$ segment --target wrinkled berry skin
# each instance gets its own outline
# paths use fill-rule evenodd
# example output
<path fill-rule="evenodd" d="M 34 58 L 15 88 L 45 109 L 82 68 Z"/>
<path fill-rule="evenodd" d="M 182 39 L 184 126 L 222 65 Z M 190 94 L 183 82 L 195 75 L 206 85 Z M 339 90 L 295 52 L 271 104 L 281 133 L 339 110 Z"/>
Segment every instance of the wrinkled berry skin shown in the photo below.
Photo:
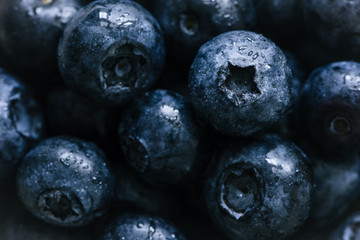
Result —
<path fill-rule="evenodd" d="M 19 161 L 23 158 L 27 151 L 43 137 L 45 128 L 43 118 L 42 111 L 33 98 L 32 91 L 15 77 L 6 72 L 0 68 L 0 185 L 7 184 L 7 180 L 13 177 L 14 174 Z"/>
<path fill-rule="evenodd" d="M 360 48 L 360 39 L 359 35 L 360 31 L 360 18 L 359 14 L 360 8 L 360 2 L 351 0 L 307 0 L 302 1 L 304 6 L 304 12 L 306 24 L 310 32 L 323 44 L 333 51 L 340 53 L 343 60 L 345 56 L 354 59 L 359 60 Z"/>
<path fill-rule="evenodd" d="M 317 144 L 330 151 L 338 151 L 340 146 L 341 150 L 348 149 L 357 149 L 360 144 L 360 112 L 359 108 L 360 100 L 360 63 L 349 61 L 335 62 L 325 66 L 315 69 L 307 79 L 303 87 L 300 97 L 300 112 L 307 132 L 313 141 Z"/>
<path fill-rule="evenodd" d="M 28 153 L 20 165 L 17 174 L 17 185 L 19 198 L 29 211 L 38 217 L 48 222 L 56 225 L 74 227 L 88 224 L 95 218 L 100 216 L 105 213 L 112 199 L 114 190 L 114 177 L 110 170 L 104 154 L 95 144 L 71 137 L 60 136 L 48 139 L 42 142 Z"/>
<path fill-rule="evenodd" d="M 79 9 L 91 0 L 2 0 L 0 3 L 0 47 L 7 59 L 17 71 L 29 71 L 42 74 L 52 74 L 57 73 L 57 48 L 60 37 L 65 26 L 78 9 Z"/>
<path fill-rule="evenodd" d="M 284 239 L 297 231 L 308 217 L 310 206 L 310 200 L 312 188 L 312 170 L 304 153 L 292 143 L 284 140 L 275 135 L 265 135 L 264 138 L 245 143 L 234 142 L 222 149 L 216 156 L 215 162 L 210 171 L 204 187 L 205 202 L 212 220 L 230 239 Z"/>
<path fill-rule="evenodd" d="M 208 1 L 180 0 L 155 0 L 154 15 L 158 20 L 164 32 L 167 43 L 167 48 L 170 54 L 174 59 L 192 61 L 201 45 L 221 33 L 233 30 L 242 30 L 254 28 L 256 20 L 255 6 L 252 0 L 238 0 L 224 1 L 220 0 Z"/>
<path fill-rule="evenodd" d="M 140 98 L 124 111 L 119 128 L 119 134 L 123 151 L 127 162 L 146 180 L 156 185 L 167 186 L 173 184 L 178 184 L 188 182 L 198 178 L 203 166 L 207 159 L 205 152 L 206 147 L 204 143 L 205 139 L 204 128 L 198 124 L 191 103 L 184 97 L 174 92 L 167 90 L 155 90 L 146 93 L 142 98 Z"/>
<path fill-rule="evenodd" d="M 177 228 L 158 217 L 153 217 L 148 215 L 130 214 L 125 214 L 118 217 L 111 222 L 105 230 L 103 236 L 99 239 L 106 240 L 122 239 L 131 240 L 141 239 L 164 240 L 185 240 L 185 237 L 179 231 Z"/>
<path fill-rule="evenodd" d="M 164 63 L 165 53 L 164 43 L 160 26 L 148 11 L 135 2 L 127 0 L 99 0 L 91 3 L 79 11 L 76 16 L 69 23 L 65 29 L 58 48 L 58 59 L 60 71 L 66 85 L 91 99 L 95 102 L 106 105 L 119 105 L 144 92 L 152 86 L 160 75 Z"/>
<path fill-rule="evenodd" d="M 293 102 L 293 97 L 291 83 L 292 74 L 285 57 L 281 50 L 272 42 L 260 34 L 246 31 L 233 31 L 219 35 L 208 42 L 201 47 L 190 69 L 189 80 L 190 95 L 198 117 L 218 131 L 227 135 L 238 136 L 248 136 L 268 129 L 287 113 Z"/>

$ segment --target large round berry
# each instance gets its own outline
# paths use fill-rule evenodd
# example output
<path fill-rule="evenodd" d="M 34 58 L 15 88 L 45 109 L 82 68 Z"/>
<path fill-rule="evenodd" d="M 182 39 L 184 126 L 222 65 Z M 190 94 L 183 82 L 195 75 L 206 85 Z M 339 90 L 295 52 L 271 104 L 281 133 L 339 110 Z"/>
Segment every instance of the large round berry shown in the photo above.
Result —
<path fill-rule="evenodd" d="M 360 142 L 360 111 L 359 107 L 360 101 L 360 63 L 349 61 L 335 62 L 325 66 L 315 69 L 308 78 L 303 87 L 300 97 L 300 115 L 304 122 L 307 132 L 315 143 L 331 151 L 342 149 L 358 149 Z"/>
<path fill-rule="evenodd" d="M 310 208 L 312 185 L 312 170 L 306 157 L 301 150 L 292 143 L 281 139 L 275 135 L 267 135 L 260 139 L 246 143 L 234 142 L 223 149 L 215 155 L 214 164 L 210 170 L 209 175 L 204 188 L 205 200 L 208 210 L 213 221 L 227 235 L 233 239 L 257 239 L 261 240 L 270 239 L 284 239 L 297 231 L 308 217 Z"/>
<path fill-rule="evenodd" d="M 267 129 L 274 125 L 278 120 L 286 114 L 293 102 L 291 83 L 291 71 L 288 66 L 286 58 L 282 52 L 273 42 L 261 35 L 253 32 L 243 31 L 233 31 L 219 35 L 208 42 L 201 47 L 191 67 L 189 78 L 189 86 L 193 104 L 200 118 L 218 131 L 228 135 L 241 136 L 248 136 Z"/>
<path fill-rule="evenodd" d="M 89 223 L 95 218 L 103 215 L 108 208 L 114 192 L 114 178 L 110 170 L 104 154 L 95 144 L 71 137 L 53 137 L 42 142 L 27 154 L 19 167 L 17 175 L 17 182 L 18 194 L 23 204 L 36 216 L 46 221 L 57 225 L 68 226 L 81 226 Z"/>
<path fill-rule="evenodd" d="M 155 184 L 162 185 L 177 184 L 187 182 L 199 178 L 199 174 L 206 159 L 204 143 L 204 128 L 197 121 L 191 103 L 184 97 L 174 92 L 166 90 L 154 90 L 147 93 L 136 101 L 124 112 L 119 129 L 121 144 L 127 162 L 145 179 Z"/>
<path fill-rule="evenodd" d="M 161 28 L 149 12 L 135 2 L 127 0 L 100 0 L 92 3 L 83 8 L 69 23 L 65 29 L 64 33 L 59 45 L 58 54 L 59 67 L 64 81 L 69 87 L 98 102 L 105 104 L 117 105 L 125 102 L 148 89 L 155 83 L 161 72 L 164 61 L 165 51 Z"/>

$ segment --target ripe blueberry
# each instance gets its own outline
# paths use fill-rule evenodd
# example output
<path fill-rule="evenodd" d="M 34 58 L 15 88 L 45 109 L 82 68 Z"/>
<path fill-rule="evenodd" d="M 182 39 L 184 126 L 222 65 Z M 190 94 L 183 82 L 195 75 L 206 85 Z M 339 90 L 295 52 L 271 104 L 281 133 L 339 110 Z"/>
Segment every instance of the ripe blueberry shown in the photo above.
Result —
<path fill-rule="evenodd" d="M 207 159 L 205 152 L 205 136 L 204 129 L 196 120 L 191 103 L 184 97 L 174 92 L 166 90 L 154 90 L 147 93 L 136 101 L 124 111 L 119 128 L 119 134 L 121 141 L 121 146 L 125 155 L 126 160 L 143 178 L 156 185 L 168 186 L 170 184 L 178 184 L 191 181 L 199 177 L 203 166 Z"/>
<path fill-rule="evenodd" d="M 302 225 L 308 216 L 310 208 L 312 185 L 312 170 L 305 154 L 292 143 L 284 140 L 275 135 L 265 135 L 264 138 L 245 143 L 234 142 L 223 149 L 215 156 L 215 162 L 210 171 L 204 190 L 206 206 L 213 221 L 229 237 L 235 239 L 283 239 L 295 233 Z"/>
<path fill-rule="evenodd" d="M 282 52 L 273 42 L 261 35 L 253 32 L 243 31 L 233 31 L 219 35 L 208 42 L 201 47 L 191 67 L 189 78 L 189 85 L 192 102 L 199 117 L 216 130 L 227 135 L 240 136 L 248 136 L 269 129 L 286 114 L 292 105 L 293 99 L 291 80 L 292 75 L 285 56 Z"/>
<path fill-rule="evenodd" d="M 71 137 L 60 136 L 51 138 L 42 142 L 29 152 L 25 157 L 18 169 L 17 176 L 17 185 L 19 198 L 29 211 L 38 217 L 50 223 L 63 226 L 80 226 L 88 224 L 95 218 L 104 214 L 108 208 L 113 196 L 114 188 L 114 178 L 110 170 L 104 154 L 95 144 Z"/>
<path fill-rule="evenodd" d="M 91 3 L 80 10 L 76 16 L 69 23 L 65 29 L 58 48 L 58 59 L 60 71 L 67 86 L 81 93 L 94 101 L 102 104 L 115 105 L 121 104 L 144 92 L 153 85 L 161 73 L 164 61 L 165 51 L 161 29 L 156 21 L 149 12 L 135 2 L 127 0 L 99 0 Z"/>
<path fill-rule="evenodd" d="M 335 62 L 318 68 L 313 71 L 306 81 L 301 92 L 299 105 L 300 109 L 300 115 L 302 118 L 307 132 L 313 141 L 320 146 L 329 151 L 338 151 L 339 149 L 357 149 L 360 143 L 360 112 L 359 108 L 360 100 L 360 63 L 349 61 L 343 61 L 341 62 Z"/>

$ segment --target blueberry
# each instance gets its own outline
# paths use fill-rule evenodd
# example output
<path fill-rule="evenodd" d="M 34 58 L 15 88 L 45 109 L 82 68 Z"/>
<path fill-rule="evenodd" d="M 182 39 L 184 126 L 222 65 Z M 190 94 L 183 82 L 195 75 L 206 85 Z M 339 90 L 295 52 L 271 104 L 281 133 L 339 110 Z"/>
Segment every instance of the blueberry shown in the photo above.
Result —
<path fill-rule="evenodd" d="M 320 42 L 331 50 L 338 53 L 342 56 L 347 58 L 349 57 L 353 59 L 359 60 L 360 48 L 360 40 L 359 36 L 360 30 L 360 18 L 359 14 L 360 8 L 360 2 L 351 0 L 308 0 L 303 1 L 305 18 L 306 24 L 312 35 Z"/>
<path fill-rule="evenodd" d="M 114 188 L 114 178 L 110 170 L 105 156 L 102 152 L 95 144 L 71 137 L 60 136 L 48 139 L 42 142 L 28 153 L 20 165 L 17 174 L 17 185 L 19 198 L 29 211 L 38 217 L 52 224 L 64 226 L 80 226 L 88 224 L 95 218 L 104 214 L 109 206 L 113 196 Z"/>
<path fill-rule="evenodd" d="M 27 151 L 43 137 L 45 127 L 44 125 L 42 111 L 35 101 L 31 90 L 18 79 L 12 75 L 0 68 L 0 185 L 7 184 L 7 180 L 13 177 L 14 174 L 19 161 L 23 158 Z"/>
<path fill-rule="evenodd" d="M 219 35 L 208 42 L 201 47 L 191 67 L 189 78 L 189 85 L 192 102 L 199 117 L 216 130 L 227 135 L 240 136 L 248 136 L 269 129 L 287 113 L 293 102 L 291 79 L 292 74 L 285 57 L 281 50 L 270 40 L 257 33 L 245 31 L 233 31 Z"/>
<path fill-rule="evenodd" d="M 215 155 L 214 164 L 211 168 L 204 188 L 205 202 L 212 220 L 228 236 L 233 239 L 284 239 L 297 231 L 308 217 L 310 208 L 312 185 L 312 170 L 305 154 L 297 147 L 293 143 L 283 140 L 276 135 L 265 135 L 260 139 L 244 142 L 232 142 Z"/>
<path fill-rule="evenodd" d="M 145 94 L 124 111 L 119 128 L 119 134 L 121 141 L 121 145 L 127 161 L 146 180 L 156 185 L 167 186 L 171 184 L 178 184 L 192 181 L 199 177 L 203 166 L 207 160 L 207 156 L 204 151 L 207 148 L 205 130 L 196 120 L 191 103 L 184 97 L 174 92 L 166 90 L 154 90 Z"/>
<path fill-rule="evenodd" d="M 101 104 L 117 105 L 125 102 L 144 92 L 152 86 L 160 75 L 164 63 L 165 51 L 161 29 L 156 21 L 149 12 L 135 2 L 127 0 L 100 0 L 91 3 L 79 11 L 66 27 L 58 49 L 58 58 L 59 66 L 64 82 L 71 88 Z"/>
<path fill-rule="evenodd" d="M 335 151 L 349 149 L 357 149 L 360 143 L 360 123 L 359 119 L 360 113 L 358 106 L 360 103 L 360 99 L 358 87 L 360 83 L 360 63 L 349 61 L 344 61 L 340 62 L 335 62 L 319 68 L 315 69 L 308 78 L 305 83 L 301 93 L 300 103 L 300 113 L 308 134 L 315 143 L 330 151 Z"/>
<path fill-rule="evenodd" d="M 134 240 L 139 239 L 166 240 L 185 240 L 185 237 L 180 233 L 178 229 L 161 218 L 157 217 L 153 217 L 148 215 L 132 214 L 125 214 L 118 217 L 111 222 L 105 230 L 103 235 L 101 239 L 105 240 L 122 239 Z"/>
<path fill-rule="evenodd" d="M 59 39 L 65 26 L 73 15 L 83 6 L 91 0 L 29 0 L 25 1 L 21 0 L 2 0 L 0 3 L 0 46 L 8 62 L 10 61 L 14 69 L 21 71 L 29 71 L 44 74 L 50 74 L 57 73 L 57 48 Z"/>
<path fill-rule="evenodd" d="M 252 0 L 240 0 L 224 1 L 220 0 L 206 1 L 180 0 L 155 0 L 154 14 L 163 29 L 168 44 L 169 54 L 174 58 L 178 60 L 192 61 L 195 56 L 197 51 L 201 45 L 217 35 L 224 32 L 237 29 L 250 29 L 254 27 L 256 18 L 255 7 Z"/>

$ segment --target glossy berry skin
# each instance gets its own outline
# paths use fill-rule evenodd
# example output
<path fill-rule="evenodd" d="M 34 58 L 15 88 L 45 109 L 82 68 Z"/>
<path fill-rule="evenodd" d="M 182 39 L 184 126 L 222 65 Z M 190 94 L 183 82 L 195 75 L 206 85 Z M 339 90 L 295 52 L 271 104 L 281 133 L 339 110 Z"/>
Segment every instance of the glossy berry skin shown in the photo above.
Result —
<path fill-rule="evenodd" d="M 203 166 L 207 159 L 205 152 L 205 140 L 204 128 L 198 124 L 191 103 L 184 97 L 174 92 L 166 90 L 154 90 L 147 93 L 129 106 L 123 113 L 119 129 L 119 133 L 121 144 L 126 160 L 139 174 L 142 177 L 151 183 L 162 186 L 166 186 L 188 182 L 198 178 Z"/>
<path fill-rule="evenodd" d="M 95 218 L 104 214 L 108 208 L 114 192 L 114 178 L 110 170 L 104 154 L 95 144 L 71 137 L 60 136 L 48 139 L 42 142 L 27 154 L 19 167 L 17 174 L 17 185 L 19 198 L 29 211 L 38 217 L 52 224 L 72 227 L 85 225 L 90 223 Z"/>
<path fill-rule="evenodd" d="M 164 32 L 167 42 L 167 48 L 171 57 L 177 60 L 184 60 L 191 63 L 201 45 L 221 33 L 232 30 L 251 29 L 254 27 L 256 20 L 255 6 L 252 0 L 234 0 L 228 1 L 216 0 L 212 1 L 186 0 L 155 0 L 154 15 L 159 22 Z"/>
<path fill-rule="evenodd" d="M 19 162 L 30 148 L 43 138 L 45 128 L 41 109 L 36 102 L 33 96 L 33 93 L 30 88 L 22 83 L 19 79 L 0 68 L 0 185 L 7 184 L 7 180 L 13 177 L 17 166 Z"/>
<path fill-rule="evenodd" d="M 65 26 L 71 18 L 79 9 L 91 0 L 2 0 L 0 3 L 0 46 L 8 62 L 10 61 L 13 68 L 19 71 L 29 71 L 41 74 L 52 74 L 57 73 L 57 48 L 60 37 Z"/>
<path fill-rule="evenodd" d="M 163 218 L 148 216 L 150 215 L 132 214 L 125 214 L 119 216 L 110 223 L 105 230 L 103 236 L 99 239 L 106 240 L 120 239 L 133 240 L 141 239 L 164 240 L 185 240 L 185 238 L 179 231 L 176 227 L 162 219 Z"/>
<path fill-rule="evenodd" d="M 269 129 L 281 118 L 286 115 L 293 102 L 291 79 L 292 75 L 285 56 L 282 52 L 273 42 L 261 35 L 253 32 L 243 31 L 233 31 L 219 35 L 208 42 L 201 47 L 190 69 L 189 80 L 190 95 L 194 106 L 199 118 L 216 130 L 227 135 L 238 136 L 248 136 Z"/>
<path fill-rule="evenodd" d="M 308 217 L 310 208 L 312 185 L 312 170 L 304 153 L 292 143 L 284 140 L 275 135 L 266 135 L 260 139 L 245 143 L 233 142 L 220 151 L 215 158 L 204 187 L 205 202 L 213 222 L 231 239 L 284 239 L 297 231 Z"/>
<path fill-rule="evenodd" d="M 326 46 L 331 50 L 339 53 L 342 56 L 341 60 L 345 57 L 351 57 L 352 59 L 359 60 L 360 48 L 360 39 L 359 35 L 360 31 L 360 18 L 359 14 L 360 8 L 360 2 L 351 0 L 307 0 L 302 1 L 304 6 L 304 12 L 306 24 L 311 33 L 316 37 L 319 42 Z"/>
<path fill-rule="evenodd" d="M 300 98 L 300 112 L 307 132 L 313 141 L 329 151 L 338 151 L 340 146 L 341 150 L 348 149 L 358 149 L 360 142 L 360 113 L 359 109 L 360 99 L 360 77 L 360 63 L 349 61 L 335 62 L 319 68 L 315 69 L 307 79 L 303 87 Z"/>
<path fill-rule="evenodd" d="M 91 3 L 79 11 L 66 27 L 58 49 L 58 59 L 60 71 L 66 85 L 91 99 L 95 102 L 106 105 L 118 105 L 128 101 L 151 87 L 160 75 L 164 63 L 165 51 L 161 28 L 152 15 L 137 3 L 129 0 L 99 0 Z"/>

